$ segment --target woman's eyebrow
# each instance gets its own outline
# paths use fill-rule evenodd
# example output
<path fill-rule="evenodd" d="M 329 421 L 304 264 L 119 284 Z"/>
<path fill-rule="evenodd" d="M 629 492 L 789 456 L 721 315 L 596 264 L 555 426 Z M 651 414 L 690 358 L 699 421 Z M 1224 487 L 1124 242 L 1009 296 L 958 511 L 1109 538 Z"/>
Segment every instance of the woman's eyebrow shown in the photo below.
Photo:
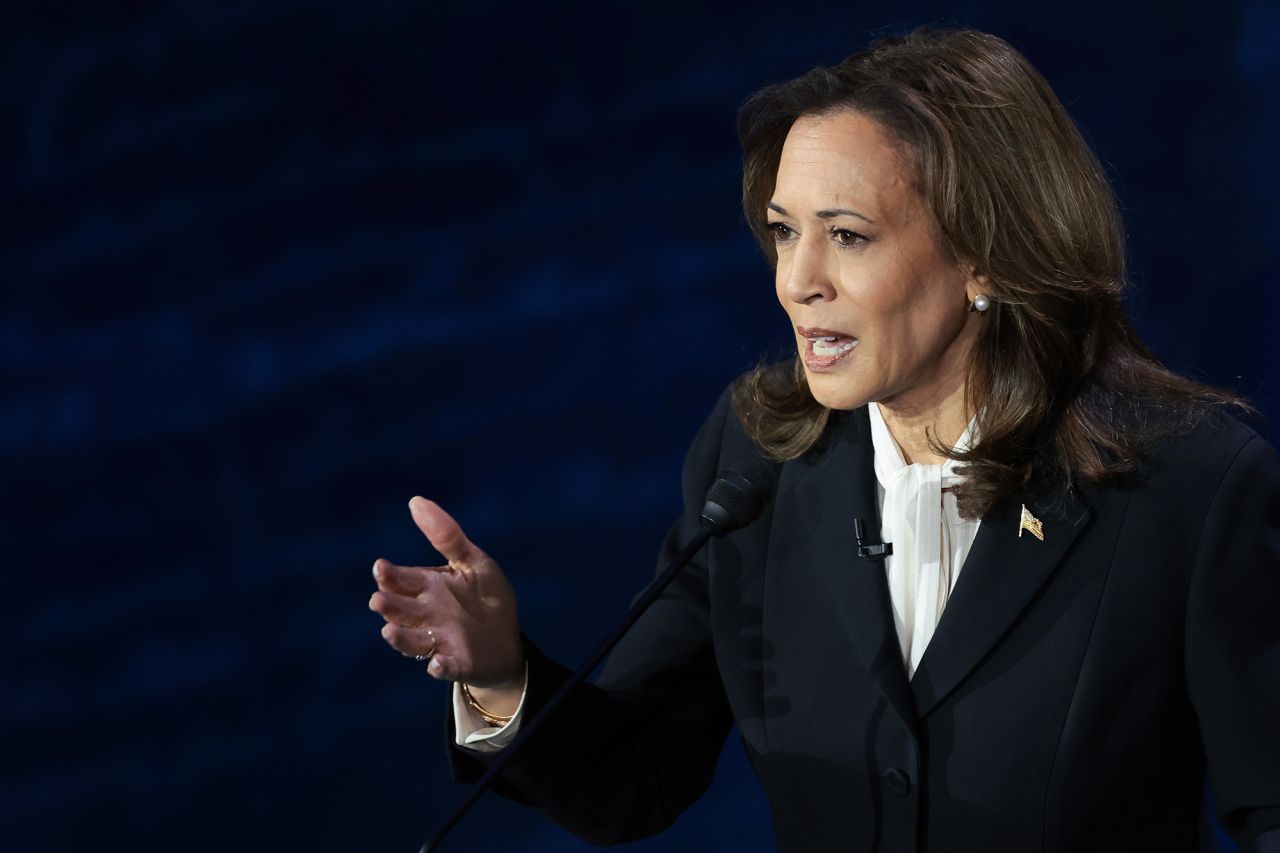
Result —
<path fill-rule="evenodd" d="M 826 209 L 817 211 L 815 215 L 821 219 L 828 219 L 843 215 L 853 216 L 864 220 L 869 224 L 874 225 L 873 220 L 854 210 L 842 209 Z M 776 203 L 770 202 L 768 208 L 785 216 L 791 215 L 788 211 Z"/>

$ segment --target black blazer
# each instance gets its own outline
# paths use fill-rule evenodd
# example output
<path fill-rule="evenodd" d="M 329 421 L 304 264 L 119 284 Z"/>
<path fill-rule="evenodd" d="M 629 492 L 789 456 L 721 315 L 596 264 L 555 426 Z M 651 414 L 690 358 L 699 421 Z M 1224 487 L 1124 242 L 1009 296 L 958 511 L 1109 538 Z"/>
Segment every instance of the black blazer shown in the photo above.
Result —
<path fill-rule="evenodd" d="M 1198 850 L 1199 809 L 1206 768 L 1223 825 L 1241 841 L 1280 827 L 1280 464 L 1271 446 L 1238 421 L 1217 414 L 1152 454 L 1140 477 L 1122 486 L 1030 489 L 987 513 L 914 679 L 907 680 L 894 628 L 883 565 L 856 557 L 853 517 L 878 530 L 870 425 L 865 408 L 836 415 L 822 444 L 798 461 L 781 465 L 777 496 L 765 517 L 710 545 L 639 622 L 611 657 L 597 685 L 584 685 L 527 745 L 497 785 L 501 794 L 542 809 L 553 821 L 595 844 L 623 842 L 660 832 L 706 790 L 728 731 L 734 723 L 771 805 L 778 848 L 784 851 L 1168 851 Z M 686 510 L 665 541 L 662 562 L 692 537 L 706 492 L 717 472 L 754 452 L 724 394 L 689 452 L 682 481 Z M 569 673 L 526 640 L 530 664 L 525 720 L 539 708 Z M 454 779 L 473 782 L 488 759 L 455 746 L 451 714 L 446 735 Z M 1043 521 L 1044 542 L 1018 532 L 1022 503 Z"/>

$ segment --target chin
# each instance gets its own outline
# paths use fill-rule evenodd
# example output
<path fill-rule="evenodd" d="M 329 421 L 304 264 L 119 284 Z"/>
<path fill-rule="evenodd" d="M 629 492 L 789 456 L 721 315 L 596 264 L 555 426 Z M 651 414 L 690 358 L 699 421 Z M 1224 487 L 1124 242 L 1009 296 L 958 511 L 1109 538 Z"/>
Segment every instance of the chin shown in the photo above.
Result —
<path fill-rule="evenodd" d="M 817 402 L 827 408 L 837 410 L 853 410 L 867 404 L 872 398 L 868 390 L 861 387 L 851 376 L 825 373 L 816 374 L 806 369 L 805 374 L 810 392 Z"/>

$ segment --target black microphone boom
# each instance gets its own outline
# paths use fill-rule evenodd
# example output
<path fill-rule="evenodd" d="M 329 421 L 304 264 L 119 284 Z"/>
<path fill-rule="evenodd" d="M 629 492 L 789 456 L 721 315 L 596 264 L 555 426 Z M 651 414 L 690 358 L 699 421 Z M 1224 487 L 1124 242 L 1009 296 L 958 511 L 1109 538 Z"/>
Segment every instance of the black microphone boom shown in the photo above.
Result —
<path fill-rule="evenodd" d="M 583 681 L 616 645 L 625 633 L 659 596 L 681 570 L 712 536 L 720 536 L 749 524 L 757 518 L 771 500 L 776 484 L 774 468 L 763 461 L 754 460 L 736 469 L 723 472 L 710 487 L 700 519 L 701 529 L 684 549 L 633 605 L 619 626 L 572 675 L 527 723 L 522 722 L 514 740 L 499 753 L 464 801 L 434 837 L 422 846 L 419 853 L 431 853 L 489 787 L 528 738 L 575 687 Z"/>

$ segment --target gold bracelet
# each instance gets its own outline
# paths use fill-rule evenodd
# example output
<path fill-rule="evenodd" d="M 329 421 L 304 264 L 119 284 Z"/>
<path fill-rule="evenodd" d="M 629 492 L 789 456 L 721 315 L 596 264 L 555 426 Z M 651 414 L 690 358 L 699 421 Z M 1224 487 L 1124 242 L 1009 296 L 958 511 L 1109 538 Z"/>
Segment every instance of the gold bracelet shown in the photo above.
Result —
<path fill-rule="evenodd" d="M 475 699 L 470 692 L 468 686 L 464 683 L 460 683 L 461 692 L 469 707 L 476 711 L 482 718 L 487 723 L 491 726 L 501 727 L 506 725 L 514 718 L 514 714 L 505 716 L 496 715 L 483 708 Z"/>

